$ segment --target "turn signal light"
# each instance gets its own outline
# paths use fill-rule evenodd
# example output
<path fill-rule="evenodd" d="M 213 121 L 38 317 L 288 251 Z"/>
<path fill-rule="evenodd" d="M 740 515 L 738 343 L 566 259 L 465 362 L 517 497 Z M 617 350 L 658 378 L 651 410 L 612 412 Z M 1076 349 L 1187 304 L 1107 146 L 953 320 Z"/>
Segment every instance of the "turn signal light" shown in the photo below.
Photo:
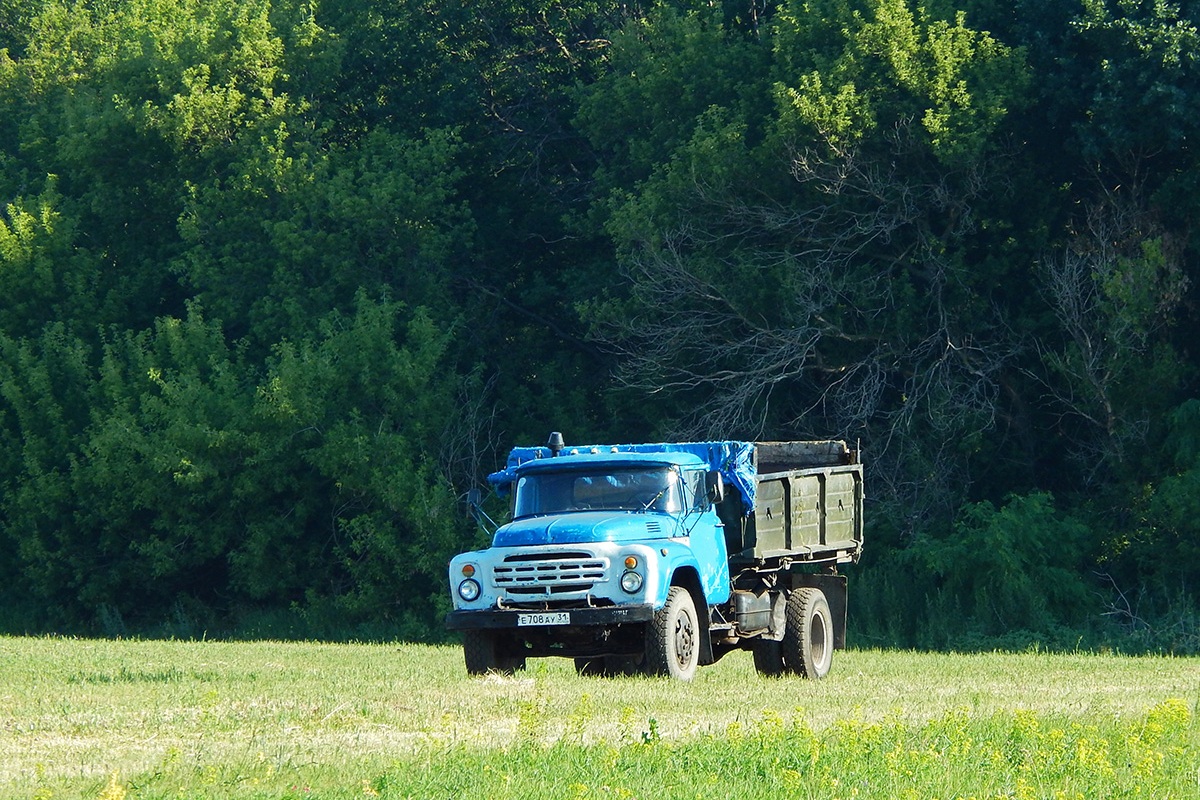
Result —
<path fill-rule="evenodd" d="M 461 572 L 463 576 L 468 578 L 472 577 L 475 573 L 475 568 L 472 564 L 467 564 L 462 567 Z"/>
<path fill-rule="evenodd" d="M 626 557 L 624 561 L 624 564 L 627 569 L 631 570 L 636 568 L 638 564 L 638 561 L 636 557 L 631 555 Z"/>

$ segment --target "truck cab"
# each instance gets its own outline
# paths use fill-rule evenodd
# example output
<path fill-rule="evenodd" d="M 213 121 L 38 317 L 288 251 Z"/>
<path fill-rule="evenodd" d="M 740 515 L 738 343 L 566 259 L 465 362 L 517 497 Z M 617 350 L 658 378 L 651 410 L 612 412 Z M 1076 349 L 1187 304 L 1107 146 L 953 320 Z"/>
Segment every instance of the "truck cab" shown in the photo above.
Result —
<path fill-rule="evenodd" d="M 714 503 L 715 480 L 701 457 L 685 452 L 639 453 L 608 450 L 531 458 L 493 476 L 494 485 L 512 492 L 512 521 L 496 529 L 490 549 L 456 555 L 450 566 L 454 610 L 446 620 L 449 627 L 464 631 L 468 672 L 517 668 L 526 656 L 562 655 L 576 658 L 582 672 L 636 670 L 645 658 L 645 626 L 669 601 L 674 587 L 688 592 L 692 645 L 681 668 L 690 672 L 705 655 L 703 617 L 695 610 L 728 601 L 731 592 L 723 527 Z"/>

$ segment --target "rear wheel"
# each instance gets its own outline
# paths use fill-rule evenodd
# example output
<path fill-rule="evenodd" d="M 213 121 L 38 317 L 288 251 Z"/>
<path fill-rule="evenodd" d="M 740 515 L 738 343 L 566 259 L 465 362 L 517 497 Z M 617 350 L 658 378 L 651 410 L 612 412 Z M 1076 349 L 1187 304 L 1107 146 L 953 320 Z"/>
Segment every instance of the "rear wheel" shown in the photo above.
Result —
<path fill-rule="evenodd" d="M 525 657 L 514 652 L 509 642 L 494 631 L 483 629 L 464 630 L 463 644 L 465 665 L 469 675 L 480 675 L 490 672 L 496 672 L 508 674 L 525 668 L 526 662 Z"/>
<path fill-rule="evenodd" d="M 645 655 L 646 671 L 653 675 L 662 675 L 684 680 L 693 679 L 698 665 L 700 628 L 693 600 L 688 590 L 674 585 L 669 591 L 667 601 L 663 608 L 655 613 L 653 619 L 648 623 Z"/>
<path fill-rule="evenodd" d="M 806 678 L 815 679 L 824 678 L 831 666 L 834 639 L 831 613 L 826 598 L 820 590 L 809 587 L 795 589 L 787 599 L 785 633 L 781 644 L 784 664 L 790 670 Z"/>

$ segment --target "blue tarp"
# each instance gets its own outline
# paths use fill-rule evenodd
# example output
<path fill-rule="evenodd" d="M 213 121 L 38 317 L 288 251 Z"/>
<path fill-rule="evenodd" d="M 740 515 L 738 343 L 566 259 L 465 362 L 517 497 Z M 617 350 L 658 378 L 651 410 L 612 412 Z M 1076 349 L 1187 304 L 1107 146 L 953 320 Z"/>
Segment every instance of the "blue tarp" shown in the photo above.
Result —
<path fill-rule="evenodd" d="M 711 471 L 719 471 L 726 482 L 734 487 L 742 498 L 746 516 L 753 511 L 755 500 L 754 444 L 750 442 L 732 441 L 714 442 L 625 444 L 619 445 L 590 445 L 567 448 L 560 452 L 561 456 L 595 454 L 597 459 L 621 453 L 654 454 L 661 453 L 687 453 L 699 457 Z M 501 494 L 505 493 L 516 477 L 515 468 L 531 460 L 552 458 L 552 454 L 548 447 L 515 447 L 510 453 L 505 469 L 490 474 L 487 479 Z"/>

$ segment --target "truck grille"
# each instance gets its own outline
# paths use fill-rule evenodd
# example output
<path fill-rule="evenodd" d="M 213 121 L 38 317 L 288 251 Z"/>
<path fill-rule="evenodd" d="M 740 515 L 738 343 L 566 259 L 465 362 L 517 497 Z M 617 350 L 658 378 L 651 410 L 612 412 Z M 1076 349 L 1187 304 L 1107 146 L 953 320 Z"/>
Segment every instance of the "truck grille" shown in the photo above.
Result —
<path fill-rule="evenodd" d="M 606 580 L 608 559 L 598 558 L 587 552 L 557 552 L 553 553 L 530 553 L 508 556 L 504 562 L 493 567 L 493 579 L 496 586 L 512 595 L 546 595 L 590 591 L 595 584 Z"/>

